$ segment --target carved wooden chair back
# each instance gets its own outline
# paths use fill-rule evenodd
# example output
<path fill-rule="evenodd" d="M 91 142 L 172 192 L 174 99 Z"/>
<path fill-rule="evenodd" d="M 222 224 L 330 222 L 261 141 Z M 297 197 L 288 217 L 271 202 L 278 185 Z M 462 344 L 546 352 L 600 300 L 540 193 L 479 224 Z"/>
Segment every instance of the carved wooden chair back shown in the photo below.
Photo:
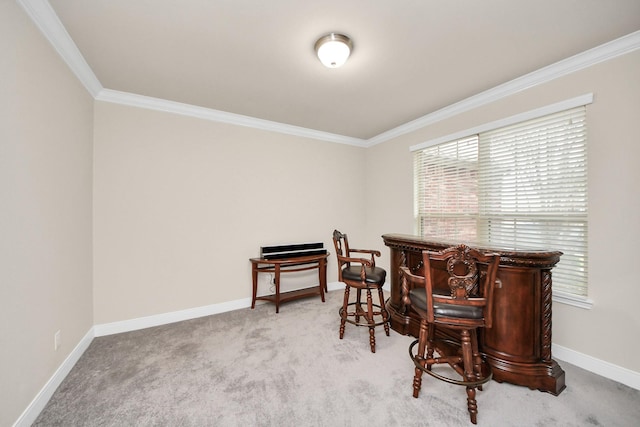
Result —
<path fill-rule="evenodd" d="M 333 233 L 333 241 L 338 260 L 338 266 L 340 271 L 344 265 L 349 265 L 347 258 L 351 257 L 349 247 L 348 238 L 346 234 L 342 233 L 336 229 Z"/>
<path fill-rule="evenodd" d="M 380 257 L 381 253 L 377 250 L 361 249 L 352 249 L 349 245 L 347 234 L 334 229 L 333 236 L 333 241 L 338 263 L 338 268 L 339 280 L 350 284 L 356 286 L 354 282 L 360 282 L 364 286 L 366 282 L 371 282 L 373 271 L 379 272 L 383 270 L 376 268 L 375 261 L 375 257 Z M 356 271 L 358 277 L 353 276 Z M 362 254 L 360 257 L 353 255 Z M 344 277 L 345 272 L 349 273 Z M 352 263 L 357 264 L 352 267 Z M 384 277 L 382 281 L 384 284 Z"/>
<path fill-rule="evenodd" d="M 481 252 L 465 245 L 458 245 L 439 252 L 423 251 L 424 277 L 424 282 L 427 306 L 427 322 L 432 323 L 440 323 L 454 326 L 467 327 L 484 327 L 488 328 L 492 327 L 493 295 L 500 258 L 497 254 Z M 435 281 L 432 266 L 437 263 L 444 264 L 447 276 L 448 293 L 438 291 Z M 487 269 L 481 269 L 479 264 L 485 264 Z"/>

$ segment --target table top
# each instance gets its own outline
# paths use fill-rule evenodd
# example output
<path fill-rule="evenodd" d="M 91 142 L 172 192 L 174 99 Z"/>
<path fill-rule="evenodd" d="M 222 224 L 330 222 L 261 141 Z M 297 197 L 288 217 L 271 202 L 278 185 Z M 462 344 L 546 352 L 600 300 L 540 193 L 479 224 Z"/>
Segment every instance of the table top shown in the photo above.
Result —
<path fill-rule="evenodd" d="M 310 255 L 288 258 L 276 259 L 254 258 L 250 258 L 250 261 L 254 264 L 273 264 L 271 265 L 280 264 L 299 264 L 319 261 L 327 258 L 331 255 L 328 251 L 326 254 L 322 254 Z"/>

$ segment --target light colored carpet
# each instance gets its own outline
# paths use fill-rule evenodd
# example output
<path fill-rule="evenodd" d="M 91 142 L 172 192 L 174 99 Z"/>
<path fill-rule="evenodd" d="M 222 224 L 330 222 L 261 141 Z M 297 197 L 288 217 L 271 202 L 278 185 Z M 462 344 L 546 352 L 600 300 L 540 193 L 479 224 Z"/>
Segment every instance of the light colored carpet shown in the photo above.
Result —
<path fill-rule="evenodd" d="M 413 365 L 408 355 L 408 347 L 413 338 L 392 332 L 390 337 L 385 336 L 382 328 L 376 329 L 377 351 L 374 355 L 369 350 L 367 329 L 348 324 L 344 340 L 338 338 L 341 291 L 329 292 L 324 305 L 317 297 L 284 304 L 277 315 L 273 304 L 261 304 L 255 310 L 245 309 L 138 331 L 96 338 L 61 385 L 34 424 L 38 426 L 429 426 L 470 426 L 464 389 L 425 376 L 419 399 L 412 398 Z M 637 426 L 640 421 L 640 391 L 628 387 L 559 361 L 566 373 L 567 388 L 558 396 L 491 380 L 478 395 L 478 426 Z"/>

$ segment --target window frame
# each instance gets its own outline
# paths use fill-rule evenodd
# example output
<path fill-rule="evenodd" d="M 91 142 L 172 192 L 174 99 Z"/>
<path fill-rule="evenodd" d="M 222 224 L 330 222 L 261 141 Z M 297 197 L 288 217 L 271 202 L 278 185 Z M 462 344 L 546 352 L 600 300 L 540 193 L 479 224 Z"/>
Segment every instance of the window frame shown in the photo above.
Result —
<path fill-rule="evenodd" d="M 418 144 L 410 147 L 410 151 L 414 153 L 422 150 L 442 144 L 467 139 L 479 134 L 503 128 L 523 122 L 547 116 L 558 113 L 578 107 L 583 107 L 593 102 L 593 94 L 587 94 L 577 97 L 495 121 L 462 131 L 447 135 Z M 563 303 L 568 304 L 587 309 L 592 307 L 593 301 L 589 299 L 589 289 L 588 278 L 587 276 L 585 286 L 586 296 L 561 291 L 553 289 L 553 300 Z M 414 214 L 416 233 L 420 233 L 419 215 L 417 206 L 418 198 L 417 178 L 414 170 Z M 588 254 L 588 241 L 587 243 L 586 253 Z M 585 221 L 589 220 L 585 215 Z M 480 216 L 476 216 L 479 221 Z"/>

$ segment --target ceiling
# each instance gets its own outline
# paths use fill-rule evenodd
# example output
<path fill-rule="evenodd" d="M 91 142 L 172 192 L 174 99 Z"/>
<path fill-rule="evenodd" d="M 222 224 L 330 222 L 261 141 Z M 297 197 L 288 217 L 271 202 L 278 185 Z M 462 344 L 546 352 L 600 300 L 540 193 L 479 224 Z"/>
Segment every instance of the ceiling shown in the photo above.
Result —
<path fill-rule="evenodd" d="M 325 0 L 321 2 L 291 0 L 52 0 L 48 2 L 103 88 L 170 101 L 333 134 L 365 140 L 574 55 L 640 30 L 640 0 Z M 337 69 L 324 68 L 315 55 L 313 45 L 320 36 L 332 31 L 345 33 L 353 39 L 354 51 L 345 66 Z M 36 0 L 20 0 L 23 5 Z"/>

